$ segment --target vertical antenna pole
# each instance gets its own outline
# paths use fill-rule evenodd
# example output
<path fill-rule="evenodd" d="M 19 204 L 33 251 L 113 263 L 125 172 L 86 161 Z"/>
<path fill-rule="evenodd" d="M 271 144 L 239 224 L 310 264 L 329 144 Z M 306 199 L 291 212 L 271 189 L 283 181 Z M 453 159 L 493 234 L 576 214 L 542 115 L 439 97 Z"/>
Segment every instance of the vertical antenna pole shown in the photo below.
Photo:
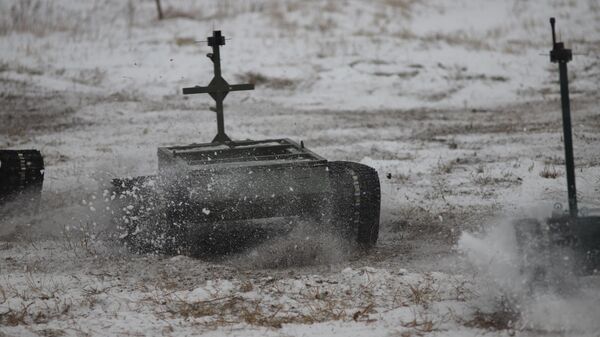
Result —
<path fill-rule="evenodd" d="M 567 63 L 565 62 L 560 62 L 559 65 L 562 111 L 565 152 L 566 171 L 568 188 L 569 210 L 572 217 L 576 217 L 578 213 L 576 190 L 575 170 L 573 150 L 572 131 L 571 122 L 570 103 L 568 82 Z"/>
<path fill-rule="evenodd" d="M 213 52 L 210 57 L 213 63 L 214 67 L 214 78 L 222 78 L 221 72 L 220 53 L 220 45 L 225 45 L 225 38 L 222 36 L 220 31 L 213 32 L 213 36 L 208 38 L 208 43 L 212 48 Z M 229 137 L 225 133 L 224 128 L 224 124 L 223 101 L 227 92 L 216 92 L 214 97 L 216 104 L 217 123 L 218 131 L 215 140 L 224 142 L 225 141 L 230 141 Z"/>
<path fill-rule="evenodd" d="M 551 28 L 552 32 L 552 36 L 553 46 L 557 45 L 556 44 L 555 26 L 555 18 L 553 17 L 551 18 L 550 19 Z"/>
<path fill-rule="evenodd" d="M 563 42 L 556 42 L 555 31 L 555 19 L 550 17 L 550 22 L 552 30 L 553 44 L 553 48 L 550 53 L 551 62 L 559 64 L 559 74 L 561 97 L 562 113 L 565 153 L 565 160 L 568 191 L 569 213 L 571 217 L 577 217 L 578 211 L 576 189 L 575 170 L 573 148 L 571 118 L 567 63 L 572 60 L 572 53 L 570 49 L 565 49 Z"/>

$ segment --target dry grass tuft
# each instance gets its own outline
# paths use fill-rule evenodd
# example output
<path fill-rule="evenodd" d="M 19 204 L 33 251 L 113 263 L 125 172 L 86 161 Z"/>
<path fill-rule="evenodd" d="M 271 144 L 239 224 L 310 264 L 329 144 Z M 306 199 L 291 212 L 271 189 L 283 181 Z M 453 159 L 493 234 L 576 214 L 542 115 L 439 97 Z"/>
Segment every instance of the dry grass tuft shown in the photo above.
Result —
<path fill-rule="evenodd" d="M 0 325 L 15 326 L 21 325 L 40 324 L 46 323 L 49 321 L 63 316 L 70 312 L 71 308 L 71 304 L 64 300 L 44 300 L 45 307 L 35 306 L 36 300 L 21 303 L 20 307 L 16 309 L 10 307 L 4 312 L 0 314 Z"/>
<path fill-rule="evenodd" d="M 448 174 L 452 173 L 453 169 L 457 163 L 457 161 L 456 160 L 452 160 L 444 162 L 440 159 L 437 164 L 436 169 L 435 167 L 434 173 L 441 174 Z"/>
<path fill-rule="evenodd" d="M 428 307 L 430 303 L 434 301 L 439 300 L 439 286 L 435 286 L 434 280 L 430 277 L 426 277 L 423 282 L 420 282 L 416 284 L 409 284 L 408 287 L 409 291 L 407 297 L 410 301 L 416 305 L 419 305 L 424 307 Z"/>
<path fill-rule="evenodd" d="M 539 172 L 540 177 L 548 179 L 555 179 L 560 176 L 561 176 L 561 172 L 556 170 L 557 169 L 553 166 L 550 166 L 546 165 L 540 173 Z"/>
<path fill-rule="evenodd" d="M 282 305 L 264 305 L 260 299 L 251 299 L 232 295 L 203 301 L 198 301 L 191 303 L 177 299 L 166 303 L 168 313 L 174 316 L 181 316 L 185 318 L 204 318 L 205 325 L 214 327 L 232 324 L 244 323 L 256 326 L 280 329 L 284 324 L 310 324 L 334 320 L 349 320 L 345 310 L 338 309 L 338 302 L 324 298 L 319 300 L 304 298 L 297 303 L 299 310 L 286 308 Z M 368 314 L 369 309 L 365 309 L 364 315 Z"/>
<path fill-rule="evenodd" d="M 449 319 L 448 315 L 443 315 L 435 320 L 433 318 L 431 315 L 422 311 L 413 310 L 413 319 L 409 321 L 405 322 L 401 322 L 401 325 L 406 328 L 412 328 L 416 335 L 421 336 L 425 333 L 429 333 L 440 330 L 440 325 L 448 321 Z M 411 333 L 406 335 L 411 336 Z"/>
<path fill-rule="evenodd" d="M 7 312 L 0 314 L 0 323 L 8 326 L 12 326 L 23 325 L 27 324 L 26 319 L 28 315 L 28 309 L 35 302 L 31 302 L 26 305 L 23 304 L 21 308 L 17 310 L 14 310 L 9 308 Z"/>
<path fill-rule="evenodd" d="M 513 185 L 518 185 L 522 183 L 522 178 L 515 175 L 509 171 L 500 172 L 500 174 L 493 174 L 481 163 L 472 174 L 471 177 L 473 183 L 481 187 L 486 186 L 496 186 L 509 187 Z"/>
<path fill-rule="evenodd" d="M 477 185 L 484 186 L 493 185 L 494 183 L 494 179 L 491 175 L 487 174 L 477 174 L 472 177 L 472 179 L 473 183 Z"/>
<path fill-rule="evenodd" d="M 495 331 L 513 329 L 515 323 L 519 320 L 520 316 L 517 312 L 510 310 L 502 310 L 489 313 L 483 312 L 478 310 L 469 321 L 464 322 L 464 325 L 468 327 L 478 328 Z"/>

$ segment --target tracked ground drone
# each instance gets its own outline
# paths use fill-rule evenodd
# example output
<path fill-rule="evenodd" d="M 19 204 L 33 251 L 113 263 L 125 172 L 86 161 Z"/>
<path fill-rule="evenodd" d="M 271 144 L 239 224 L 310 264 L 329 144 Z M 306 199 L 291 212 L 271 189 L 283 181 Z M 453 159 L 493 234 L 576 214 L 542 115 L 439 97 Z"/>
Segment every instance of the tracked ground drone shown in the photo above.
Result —
<path fill-rule="evenodd" d="M 42 155 L 38 150 L 27 149 L 25 150 L 0 150 L 0 222 L 8 218 L 34 214 L 39 208 L 44 177 L 44 163 Z"/>
<path fill-rule="evenodd" d="M 115 222 L 123 231 L 122 238 L 132 249 L 140 251 L 157 250 L 169 253 L 186 253 L 197 255 L 210 248 L 207 242 L 234 241 L 231 234 L 222 234 L 219 229 L 227 224 L 231 227 L 244 228 L 256 220 L 264 221 L 285 219 L 286 223 L 294 219 L 318 224 L 324 231 L 335 230 L 350 240 L 366 247 L 374 245 L 378 237 L 380 208 L 380 185 L 377 171 L 361 163 L 329 161 L 306 148 L 303 142 L 298 143 L 286 138 L 258 140 L 233 140 L 225 133 L 223 101 L 230 91 L 254 90 L 254 84 L 229 84 L 221 75 L 220 47 L 226 44 L 220 31 L 214 31 L 207 41 L 212 50 L 207 56 L 214 64 L 214 76 L 207 87 L 197 86 L 183 89 L 183 95 L 207 93 L 215 100 L 216 106 L 217 134 L 211 143 L 195 144 L 158 148 L 158 171 L 156 175 L 114 180 Z M 250 235 L 250 229 L 236 235 Z"/>
<path fill-rule="evenodd" d="M 586 275 L 599 273 L 600 267 L 600 214 L 594 215 L 598 210 L 579 209 L 577 198 L 571 122 L 571 115 L 567 67 L 567 63 L 572 60 L 572 51 L 564 47 L 564 43 L 556 42 L 555 27 L 555 19 L 551 17 L 550 21 L 552 30 L 553 48 L 550 52 L 550 62 L 558 63 L 560 85 L 566 173 L 568 194 L 568 209 L 564 210 L 560 203 L 555 204 L 555 210 L 550 218 L 541 221 L 537 219 L 524 219 L 517 221 L 515 225 L 518 243 L 523 257 L 523 268 L 533 281 L 546 282 L 554 278 L 559 278 L 567 274 Z M 546 275 L 552 270 L 557 272 L 561 275 Z"/>

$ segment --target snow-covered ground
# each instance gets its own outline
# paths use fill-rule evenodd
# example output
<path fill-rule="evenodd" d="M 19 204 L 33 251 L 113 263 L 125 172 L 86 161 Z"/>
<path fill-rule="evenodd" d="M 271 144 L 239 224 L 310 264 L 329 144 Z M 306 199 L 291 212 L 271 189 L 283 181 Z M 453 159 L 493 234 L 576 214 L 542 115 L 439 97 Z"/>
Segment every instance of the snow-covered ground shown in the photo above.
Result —
<path fill-rule="evenodd" d="M 600 4 L 596 1 L 385 0 L 375 1 L 228 0 L 214 1 L 162 0 L 167 19 L 158 22 L 153 1 L 88 0 L 7 0 L 0 3 L 0 148 L 40 148 L 47 167 L 41 215 L 0 224 L 0 336 L 263 336 L 429 336 L 600 336 L 600 279 L 596 276 L 576 279 L 569 294 L 530 292 L 521 281 L 514 262 L 516 249 L 509 219 L 522 216 L 544 217 L 555 202 L 566 203 L 557 67 L 548 61 L 551 40 L 548 17 L 557 17 L 559 37 L 576 53 L 570 66 L 575 152 L 581 204 L 591 208 L 600 207 L 600 114 L 598 110 L 600 73 Z M 225 107 L 226 132 L 235 139 L 290 137 L 329 159 L 358 161 L 377 168 L 382 184 L 382 219 L 379 243 L 372 251 L 346 253 L 337 238 L 323 237 L 303 228 L 232 256 L 204 258 L 129 255 L 118 243 L 105 241 L 102 190 L 110 178 L 154 173 L 158 146 L 210 141 L 216 130 L 209 96 L 182 97 L 181 87 L 207 84 L 213 74 L 205 40 L 215 28 L 229 38 L 222 50 L 223 75 L 231 83 L 256 82 L 256 91 L 229 93 Z"/>

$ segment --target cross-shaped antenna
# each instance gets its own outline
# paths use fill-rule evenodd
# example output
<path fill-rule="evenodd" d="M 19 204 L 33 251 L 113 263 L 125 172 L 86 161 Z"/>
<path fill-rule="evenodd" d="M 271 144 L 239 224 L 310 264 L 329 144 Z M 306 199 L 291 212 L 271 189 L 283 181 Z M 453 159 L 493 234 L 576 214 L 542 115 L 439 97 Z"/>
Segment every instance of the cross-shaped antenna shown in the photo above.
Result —
<path fill-rule="evenodd" d="M 216 107 L 218 132 L 212 142 L 224 143 L 232 141 L 225 133 L 224 128 L 224 123 L 223 102 L 228 93 L 231 91 L 254 90 L 254 84 L 244 84 L 230 85 L 226 80 L 222 78 L 221 73 L 220 54 L 219 47 L 225 44 L 225 37 L 221 35 L 221 31 L 213 31 L 213 35 L 207 39 L 208 45 L 212 47 L 213 52 L 206 55 L 213 62 L 214 68 L 214 76 L 208 86 L 204 87 L 197 86 L 193 87 L 183 88 L 183 95 L 193 94 L 208 93 L 216 101 Z"/>

